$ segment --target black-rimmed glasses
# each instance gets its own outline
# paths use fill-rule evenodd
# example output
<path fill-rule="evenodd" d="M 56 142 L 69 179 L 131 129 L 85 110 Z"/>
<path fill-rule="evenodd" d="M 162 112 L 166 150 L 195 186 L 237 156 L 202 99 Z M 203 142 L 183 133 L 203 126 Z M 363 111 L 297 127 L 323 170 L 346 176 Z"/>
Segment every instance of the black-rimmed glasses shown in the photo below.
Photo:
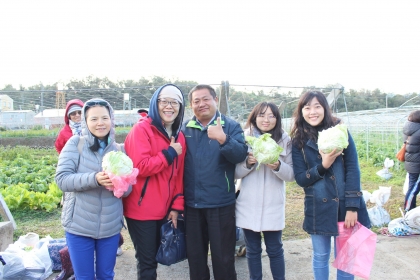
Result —
<path fill-rule="evenodd" d="M 177 101 L 170 101 L 158 99 L 159 105 L 164 106 L 162 107 L 166 107 L 169 103 L 170 104 L 172 108 L 178 108 L 180 105 L 181 104 Z"/>

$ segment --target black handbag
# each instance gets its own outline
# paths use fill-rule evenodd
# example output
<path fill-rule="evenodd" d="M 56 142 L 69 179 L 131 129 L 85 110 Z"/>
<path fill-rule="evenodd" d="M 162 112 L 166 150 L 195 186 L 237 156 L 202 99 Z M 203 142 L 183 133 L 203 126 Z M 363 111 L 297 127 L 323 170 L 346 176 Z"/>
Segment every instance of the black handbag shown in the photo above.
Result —
<path fill-rule="evenodd" d="M 177 228 L 174 228 L 171 220 L 162 225 L 160 233 L 161 235 L 161 243 L 156 256 L 156 261 L 161 264 L 169 266 L 178 262 L 182 261 L 186 259 L 186 250 L 185 231 L 185 227 L 184 220 L 178 218 L 177 224 Z"/>

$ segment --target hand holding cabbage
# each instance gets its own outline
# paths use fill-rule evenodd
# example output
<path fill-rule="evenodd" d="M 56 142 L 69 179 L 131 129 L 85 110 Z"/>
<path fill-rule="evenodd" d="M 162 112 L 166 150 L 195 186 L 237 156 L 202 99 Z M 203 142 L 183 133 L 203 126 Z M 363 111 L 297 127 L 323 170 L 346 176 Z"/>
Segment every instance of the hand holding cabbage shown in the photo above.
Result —
<path fill-rule="evenodd" d="M 328 154 L 332 152 L 335 148 L 337 153 L 343 151 L 348 145 L 348 135 L 347 126 L 343 124 L 339 124 L 335 126 L 319 132 L 318 139 L 318 147 L 323 153 Z"/>
<path fill-rule="evenodd" d="M 278 159 L 280 154 L 284 149 L 278 145 L 271 137 L 271 133 L 265 133 L 258 138 L 251 136 L 246 136 L 245 138 L 246 142 L 250 145 L 253 151 L 253 156 L 257 159 L 258 163 L 256 169 L 259 169 L 260 164 L 271 164 L 275 163 Z"/>
<path fill-rule="evenodd" d="M 103 156 L 102 166 L 103 170 L 109 177 L 113 184 L 112 188 L 106 188 L 114 192 L 114 196 L 119 198 L 128 190 L 129 186 L 136 183 L 136 178 L 138 174 L 139 170 L 137 168 L 133 168 L 133 163 L 127 155 L 120 151 L 111 151 Z"/>

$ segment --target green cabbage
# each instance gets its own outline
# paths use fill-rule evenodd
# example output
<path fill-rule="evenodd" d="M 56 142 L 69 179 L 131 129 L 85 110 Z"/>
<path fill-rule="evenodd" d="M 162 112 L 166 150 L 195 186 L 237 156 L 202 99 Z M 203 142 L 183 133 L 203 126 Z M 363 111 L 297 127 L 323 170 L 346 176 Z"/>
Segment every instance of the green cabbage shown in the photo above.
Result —
<path fill-rule="evenodd" d="M 319 132 L 318 139 L 318 147 L 322 152 L 327 154 L 336 149 L 336 152 L 342 151 L 343 149 L 347 148 L 348 144 L 348 135 L 347 126 L 343 124 L 338 124 L 338 125 Z"/>
<path fill-rule="evenodd" d="M 104 155 L 102 162 L 102 165 L 103 171 L 107 172 L 111 172 L 113 174 L 118 176 L 122 176 L 131 174 L 133 167 L 133 163 L 132 161 L 127 155 L 120 151 L 112 151 Z"/>
<path fill-rule="evenodd" d="M 271 164 L 275 163 L 278 159 L 280 154 L 284 149 L 278 145 L 271 137 L 271 133 L 266 133 L 257 138 L 252 136 L 246 136 L 245 139 L 247 143 L 251 146 L 253 152 L 253 156 L 257 159 L 258 162 L 257 169 L 259 169 L 260 164 Z"/>

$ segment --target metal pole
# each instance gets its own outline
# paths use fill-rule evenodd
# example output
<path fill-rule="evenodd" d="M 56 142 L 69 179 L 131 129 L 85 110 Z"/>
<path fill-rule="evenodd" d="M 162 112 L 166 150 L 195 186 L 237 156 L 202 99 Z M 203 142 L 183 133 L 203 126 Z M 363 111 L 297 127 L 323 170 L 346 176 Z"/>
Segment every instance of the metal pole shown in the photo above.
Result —
<path fill-rule="evenodd" d="M 44 87 L 42 84 L 41 88 L 42 92 L 41 90 L 41 116 L 43 116 L 43 93 Z"/>

